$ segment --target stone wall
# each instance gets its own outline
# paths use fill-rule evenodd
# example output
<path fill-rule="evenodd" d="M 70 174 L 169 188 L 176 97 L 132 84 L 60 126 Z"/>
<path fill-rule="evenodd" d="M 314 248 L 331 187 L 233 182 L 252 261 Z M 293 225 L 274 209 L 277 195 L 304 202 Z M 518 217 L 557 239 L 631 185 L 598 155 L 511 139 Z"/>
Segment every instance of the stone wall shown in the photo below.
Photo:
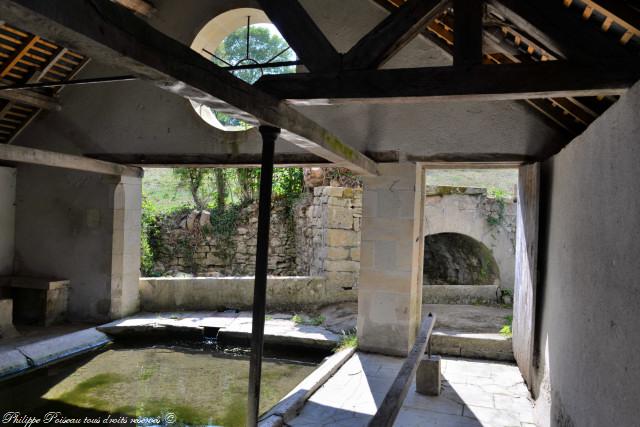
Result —
<path fill-rule="evenodd" d="M 252 308 L 254 277 L 199 277 L 197 278 L 144 278 L 140 280 L 140 294 L 141 310 L 146 311 L 201 310 L 246 309 Z M 279 277 L 271 276 L 268 278 L 267 295 L 267 309 L 288 311 L 297 310 L 314 310 L 322 306 L 347 301 L 355 301 L 355 292 L 347 290 L 337 289 L 323 277 L 313 276 Z"/>
<path fill-rule="evenodd" d="M 166 276 L 174 276 L 183 273 L 198 276 L 238 276 L 254 274 L 257 234 L 258 203 L 254 202 L 239 210 L 235 224 L 229 224 L 230 229 L 226 230 L 221 226 L 216 230 L 211 222 L 219 219 L 211 217 L 211 213 L 207 211 L 193 211 L 187 214 L 168 217 L 162 219 L 157 247 L 160 255 L 154 269 L 159 273 Z M 296 238 L 291 210 L 283 200 L 273 202 L 271 217 L 269 260 L 269 275 L 292 275 L 297 270 L 296 261 Z"/>
<path fill-rule="evenodd" d="M 276 276 L 324 276 L 338 289 L 351 289 L 357 287 L 359 266 L 360 226 L 362 207 L 362 192 L 358 189 L 334 187 L 316 187 L 313 194 L 307 194 L 292 205 L 284 200 L 274 200 L 271 215 L 269 262 L 269 274 Z M 196 211 L 163 219 L 159 225 L 157 248 L 160 255 L 154 268 L 160 275 L 173 276 L 188 274 L 198 276 L 244 276 L 253 274 L 255 266 L 258 202 L 250 204 L 239 211 L 235 223 L 227 230 L 216 230 L 212 225 L 218 219 L 209 217 L 212 213 Z"/>
<path fill-rule="evenodd" d="M 329 187 L 315 187 L 313 196 L 308 203 L 299 204 L 296 208 L 296 228 L 298 268 L 297 273 L 307 275 L 321 275 L 327 277 L 328 281 L 337 288 L 350 289 L 357 287 L 359 275 L 360 259 L 360 232 L 362 216 L 362 190 L 355 188 Z"/>

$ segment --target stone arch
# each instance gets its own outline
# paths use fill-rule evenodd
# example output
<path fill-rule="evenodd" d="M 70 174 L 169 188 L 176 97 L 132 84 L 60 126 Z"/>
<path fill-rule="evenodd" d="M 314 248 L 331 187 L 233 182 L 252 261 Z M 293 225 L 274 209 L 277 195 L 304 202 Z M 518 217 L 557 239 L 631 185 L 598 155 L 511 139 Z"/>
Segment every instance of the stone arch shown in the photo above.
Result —
<path fill-rule="evenodd" d="M 424 236 L 442 233 L 455 233 L 467 236 L 481 243 L 491 250 L 500 272 L 500 287 L 507 289 L 513 289 L 515 277 L 515 202 L 507 201 L 504 214 L 504 224 L 496 226 L 491 224 L 487 219 L 487 210 L 495 200 L 486 197 L 486 190 L 472 192 L 473 189 L 464 189 L 467 193 L 435 194 L 430 194 L 425 198 L 424 231 Z"/>
<path fill-rule="evenodd" d="M 491 250 L 481 242 L 469 236 L 457 233 L 445 233 L 430 234 L 425 237 L 424 265 L 423 272 L 425 285 L 500 285 L 500 270 Z"/>

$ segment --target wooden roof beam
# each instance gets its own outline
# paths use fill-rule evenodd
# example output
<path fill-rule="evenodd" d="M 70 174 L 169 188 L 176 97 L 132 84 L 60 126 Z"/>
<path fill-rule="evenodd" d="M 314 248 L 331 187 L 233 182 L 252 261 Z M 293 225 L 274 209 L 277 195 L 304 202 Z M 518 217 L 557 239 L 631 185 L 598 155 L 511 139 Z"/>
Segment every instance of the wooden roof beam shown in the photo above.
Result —
<path fill-rule="evenodd" d="M 611 63 L 606 67 L 578 65 L 562 61 L 548 61 L 523 64 L 481 65 L 464 68 L 450 67 L 440 67 L 360 71 L 346 71 L 338 76 L 332 75 L 297 74 L 265 76 L 258 81 L 257 86 L 273 95 L 297 105 L 326 105 L 355 103 L 367 104 L 415 103 L 451 100 L 482 101 L 509 100 L 561 97 L 605 95 L 620 95 L 640 78 L 640 66 L 637 62 Z"/>
<path fill-rule="evenodd" d="M 11 162 L 24 163 L 83 171 L 109 175 L 122 176 L 142 177 L 143 173 L 142 169 L 85 157 L 26 147 L 4 144 L 0 144 L 0 160 Z"/>
<path fill-rule="evenodd" d="M 81 52 L 91 52 L 91 56 L 128 71 L 142 78 L 147 79 L 162 89 L 203 104 L 252 124 L 266 124 L 283 129 L 281 137 L 292 143 L 332 162 L 343 164 L 356 173 L 372 175 L 377 173 L 377 165 L 373 161 L 294 109 L 270 95 L 233 76 L 184 45 L 158 31 L 136 16 L 107 0 L 48 2 L 37 0 L 0 0 L 0 14 L 6 19 L 19 24 L 28 31 L 32 31 Z"/>
<path fill-rule="evenodd" d="M 260 5 L 274 25 L 276 26 L 287 42 L 308 69 L 312 72 L 339 72 L 342 59 L 340 55 L 297 0 L 259 0 Z"/>
<path fill-rule="evenodd" d="M 414 38 L 426 27 L 427 23 L 442 11 L 450 1 L 446 0 L 407 0 L 404 4 L 395 10 L 372 30 L 361 39 L 344 55 L 343 64 L 343 69 L 376 69 L 385 63 Z"/>

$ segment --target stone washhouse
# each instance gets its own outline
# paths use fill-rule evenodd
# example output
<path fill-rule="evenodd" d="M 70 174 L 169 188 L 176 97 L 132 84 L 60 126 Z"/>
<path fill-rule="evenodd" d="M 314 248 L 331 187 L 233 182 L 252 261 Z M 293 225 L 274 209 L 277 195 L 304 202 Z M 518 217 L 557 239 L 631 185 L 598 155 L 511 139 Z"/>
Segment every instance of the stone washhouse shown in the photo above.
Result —
<path fill-rule="evenodd" d="M 63 318 L 98 325 L 186 300 L 196 308 L 201 299 L 182 286 L 159 292 L 156 284 L 140 280 L 141 185 L 144 167 L 261 167 L 261 200 L 249 238 L 234 236 L 245 280 L 224 285 L 247 293 L 237 296 L 253 314 L 232 314 L 220 328 L 246 337 L 250 350 L 248 425 L 257 425 L 262 353 L 266 328 L 279 328 L 278 320 L 265 315 L 270 297 L 282 297 L 267 281 L 267 251 L 277 252 L 282 271 L 298 259 L 305 274 L 327 278 L 296 278 L 287 292 L 303 303 L 309 287 L 317 295 L 357 302 L 357 349 L 342 368 L 330 361 L 314 378 L 324 378 L 325 386 L 294 390 L 296 405 L 274 407 L 260 425 L 316 425 L 318 412 L 326 425 L 406 425 L 636 426 L 640 396 L 640 281 L 640 142 L 640 7 L 627 0 L 147 0 L 0 0 L 0 344 L 14 334 L 13 321 L 36 316 L 46 328 Z M 514 226 L 492 243 L 498 268 L 492 280 L 513 284 L 513 366 L 495 363 L 482 368 L 475 360 L 443 359 L 443 396 L 462 383 L 451 407 L 419 396 L 411 385 L 434 325 L 423 306 L 425 236 L 458 232 L 486 245 L 487 232 L 465 229 L 465 218 L 444 213 L 425 181 L 425 171 L 438 168 L 518 168 L 517 202 L 510 213 Z M 289 253 L 268 239 L 271 167 L 344 167 L 362 178 L 362 191 L 355 196 L 330 187 L 305 212 L 309 225 L 295 232 L 308 243 Z M 272 69 L 274 63 L 228 64 L 213 60 L 212 53 L 225 37 L 248 22 L 274 25 L 296 55 L 282 75 L 264 72 L 251 84 L 236 77 L 238 69 Z M 53 362 L 18 348 L 2 354 L 2 366 L 43 366 Z M 391 391 L 369 393 L 360 405 L 330 408 L 338 389 L 356 396 L 366 384 Z M 205 269 L 219 264 L 219 255 L 210 245 L 200 251 Z M 188 322 L 141 319 L 168 328 Z M 200 330 L 211 326 L 196 315 L 190 327 Z M 513 271 L 500 265 L 510 252 L 516 262 Z M 96 330 L 78 335 L 105 344 Z M 421 381 L 441 375 L 420 370 Z M 514 422 L 505 421 L 508 412 L 521 414 Z M 429 403 L 444 411 L 421 411 Z M 511 392 L 519 403 L 502 399 Z M 197 291 L 210 298 L 202 282 Z"/>

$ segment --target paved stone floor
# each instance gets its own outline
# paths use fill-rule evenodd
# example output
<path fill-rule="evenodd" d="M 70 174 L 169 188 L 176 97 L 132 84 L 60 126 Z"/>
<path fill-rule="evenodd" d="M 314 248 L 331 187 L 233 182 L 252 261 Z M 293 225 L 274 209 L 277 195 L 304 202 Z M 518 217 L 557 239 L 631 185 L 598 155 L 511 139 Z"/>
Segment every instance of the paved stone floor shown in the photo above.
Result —
<path fill-rule="evenodd" d="M 532 415 L 533 409 L 528 393 L 516 365 L 478 360 L 447 358 L 442 363 L 443 379 L 443 390 L 439 397 L 428 397 L 416 393 L 414 383 L 405 400 L 395 424 L 398 427 L 418 426 L 423 427 L 479 427 L 534 427 Z M 298 417 L 289 422 L 290 426 L 300 427 L 305 426 L 311 427 L 322 426 L 350 427 L 365 426 L 376 411 L 402 364 L 402 359 L 362 353 L 357 353 L 324 385 L 308 401 Z"/>

